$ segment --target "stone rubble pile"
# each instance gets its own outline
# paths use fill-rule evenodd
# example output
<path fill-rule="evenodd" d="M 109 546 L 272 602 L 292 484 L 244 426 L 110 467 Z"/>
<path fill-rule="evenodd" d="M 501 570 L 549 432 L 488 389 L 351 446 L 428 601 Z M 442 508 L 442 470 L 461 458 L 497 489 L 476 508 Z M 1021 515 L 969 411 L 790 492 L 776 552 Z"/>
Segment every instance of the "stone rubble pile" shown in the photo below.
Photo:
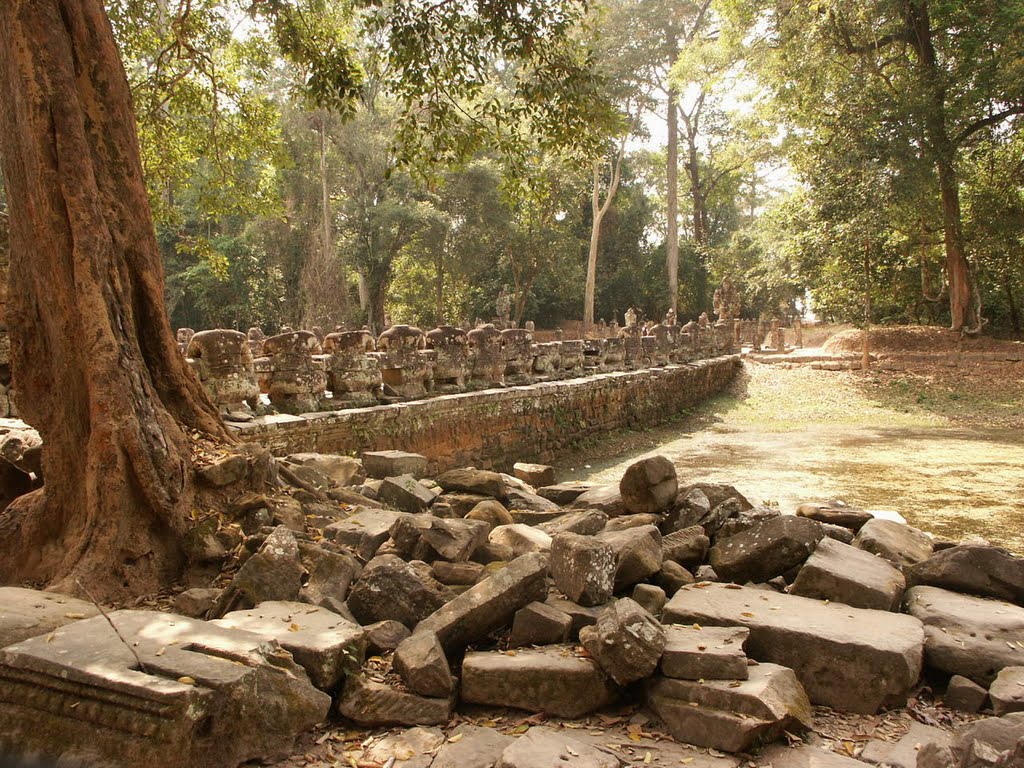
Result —
<path fill-rule="evenodd" d="M 226 765 L 286 755 L 298 734 L 329 716 L 367 728 L 402 726 L 427 759 L 415 765 L 620 766 L 617 755 L 539 726 L 514 739 L 486 730 L 467 739 L 490 760 L 467 764 L 440 730 L 466 704 L 576 719 L 621 702 L 641 702 L 677 741 L 723 752 L 749 754 L 813 726 L 812 704 L 867 715 L 907 704 L 925 673 L 945 684 L 947 706 L 995 715 L 953 735 L 934 729 L 908 734 L 903 743 L 872 742 L 860 759 L 882 765 L 959 766 L 1019 766 L 1024 749 L 1024 559 L 985 544 L 954 544 L 835 501 L 803 504 L 794 516 L 751 504 L 732 486 L 702 483 L 681 486 L 671 463 L 659 456 L 637 461 L 613 487 L 554 482 L 551 467 L 518 464 L 512 475 L 464 467 L 427 479 L 424 456 L 385 450 L 352 458 L 301 453 L 274 462 L 292 487 L 238 495 L 229 521 L 201 522 L 190 536 L 193 586 L 175 598 L 178 614 L 116 610 L 106 620 L 89 603 L 12 587 L 0 592 L 0 750 L 97 764 Z M 770 749 L 771 765 L 865 765 L 853 758 L 804 762 Z M 226 491 L 245 482 L 242 470 L 207 468 Z"/>

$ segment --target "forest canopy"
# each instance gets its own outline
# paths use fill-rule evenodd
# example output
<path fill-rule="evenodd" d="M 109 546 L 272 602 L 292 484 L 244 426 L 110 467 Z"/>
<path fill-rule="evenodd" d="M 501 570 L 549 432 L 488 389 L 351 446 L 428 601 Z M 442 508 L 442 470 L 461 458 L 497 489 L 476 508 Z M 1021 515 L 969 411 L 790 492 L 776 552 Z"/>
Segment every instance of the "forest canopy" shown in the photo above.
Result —
<path fill-rule="evenodd" d="M 980 0 L 773 1 L 539 0 L 517 3 L 328 2 L 324 0 L 160 0 L 110 0 L 107 6 L 129 79 L 140 134 L 143 164 L 167 275 L 166 300 L 175 327 L 308 326 L 468 323 L 493 317 L 498 296 L 510 296 L 513 319 L 550 327 L 583 319 L 619 319 L 630 305 L 658 318 L 675 302 L 682 319 L 710 311 L 714 289 L 725 276 L 740 286 L 745 318 L 806 312 L 822 319 L 861 322 L 867 293 L 873 322 L 928 322 L 1020 332 L 1024 281 L 1024 137 L 1024 11 L 1019 4 Z"/>

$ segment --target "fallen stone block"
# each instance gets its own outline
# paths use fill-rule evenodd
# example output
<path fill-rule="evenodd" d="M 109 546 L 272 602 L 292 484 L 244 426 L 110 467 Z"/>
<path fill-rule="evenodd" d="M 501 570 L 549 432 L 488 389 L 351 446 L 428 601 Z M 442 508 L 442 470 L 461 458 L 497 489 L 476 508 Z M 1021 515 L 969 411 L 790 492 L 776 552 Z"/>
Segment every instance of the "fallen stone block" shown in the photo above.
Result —
<path fill-rule="evenodd" d="M 430 516 L 422 516 L 429 519 L 420 528 L 421 537 L 440 557 L 453 562 L 465 562 L 488 537 L 489 527 L 486 522 L 471 519 L 457 520 L 447 520 Z"/>
<path fill-rule="evenodd" d="M 608 515 L 598 510 L 577 510 L 579 511 L 565 513 L 547 522 L 540 524 L 539 528 L 553 537 L 560 533 L 571 533 L 583 535 L 595 535 L 604 529 L 608 522 Z"/>
<path fill-rule="evenodd" d="M 300 453 L 287 456 L 286 461 L 293 464 L 310 466 L 326 476 L 337 486 L 348 486 L 363 473 L 363 463 L 358 459 L 344 455 L 311 453 Z"/>
<path fill-rule="evenodd" d="M 579 635 L 581 643 L 603 670 L 619 685 L 625 685 L 648 676 L 657 668 L 665 646 L 665 631 L 657 620 L 632 599 L 622 598 L 600 612 L 595 624 L 581 629 Z"/>
<path fill-rule="evenodd" d="M 371 727 L 395 725 L 445 725 L 451 718 L 454 708 L 453 699 L 425 697 L 368 678 L 365 674 L 349 676 L 335 706 L 339 714 L 359 725 Z"/>
<path fill-rule="evenodd" d="M 291 653 L 295 660 L 307 673 L 314 686 L 326 691 L 332 691 L 345 676 L 358 671 L 365 655 L 365 634 L 362 628 L 347 621 L 331 611 L 297 602 L 265 602 L 253 609 L 232 612 L 211 623 L 230 629 L 245 630 L 266 639 L 274 640 Z"/>
<path fill-rule="evenodd" d="M 925 636 L 921 622 L 910 616 L 825 603 L 807 598 L 724 584 L 697 584 L 680 588 L 663 611 L 663 623 L 673 623 L 747 627 L 751 633 L 745 649 L 752 659 L 792 667 L 813 702 L 845 711 L 870 714 L 884 706 L 904 703 L 907 693 L 919 678 Z"/>
<path fill-rule="evenodd" d="M 616 591 L 622 590 L 648 578 L 661 570 L 663 559 L 660 531 L 654 526 L 644 526 L 620 531 L 598 533 L 596 538 L 611 545 L 616 557 L 616 570 L 614 587 Z"/>
<path fill-rule="evenodd" d="M 542 727 L 533 727 L 503 751 L 496 768 L 552 768 L 556 766 L 572 766 L 572 768 L 618 768 L 620 764 L 618 757 L 613 754 L 575 739 L 558 730 Z"/>
<path fill-rule="evenodd" d="M 853 607 L 891 611 L 899 609 L 906 583 L 903 573 L 887 560 L 846 544 L 827 538 L 821 540 L 800 571 L 790 590 L 792 594 L 844 603 Z"/>
<path fill-rule="evenodd" d="M 661 587 L 650 584 L 637 584 L 634 588 L 631 598 L 636 602 L 655 618 L 659 617 L 668 599 L 666 593 Z"/>
<path fill-rule="evenodd" d="M 603 531 L 608 532 L 620 531 L 628 529 L 651 525 L 656 526 L 661 522 L 661 516 L 654 514 L 627 514 L 609 520 Z"/>
<path fill-rule="evenodd" d="M 462 668 L 461 698 L 467 703 L 515 708 L 537 713 L 542 712 L 561 717 L 575 718 L 601 708 L 613 698 L 615 687 L 594 660 L 575 655 L 572 646 L 548 646 L 543 648 L 517 650 L 514 655 L 497 651 L 466 653 Z"/>
<path fill-rule="evenodd" d="M 1003 667 L 989 688 L 989 696 L 992 703 L 993 712 L 997 716 L 1001 716 L 1015 712 L 1024 712 L 1024 666 Z"/>
<path fill-rule="evenodd" d="M 384 620 L 364 626 L 368 654 L 379 654 L 395 650 L 402 641 L 411 635 L 410 629 L 403 624 L 394 620 Z"/>
<path fill-rule="evenodd" d="M 581 605 L 590 606 L 605 604 L 612 596 L 615 582 L 616 564 L 615 551 L 611 544 L 593 537 L 570 533 L 560 533 L 551 540 L 551 574 L 557 589 L 573 601 Z"/>
<path fill-rule="evenodd" d="M 541 602 L 533 602 L 517 611 L 514 618 L 508 644 L 511 649 L 531 645 L 547 645 L 568 642 L 572 628 L 572 618 L 567 614 Z"/>
<path fill-rule="evenodd" d="M 673 561 L 688 569 L 696 567 L 703 563 L 710 546 L 710 539 L 706 536 L 702 527 L 698 525 L 678 530 L 662 537 L 663 555 L 665 560 Z"/>
<path fill-rule="evenodd" d="M 866 523 L 874 517 L 872 513 L 850 505 L 840 500 L 830 500 L 819 502 L 810 502 L 799 505 L 796 511 L 797 516 L 806 517 L 822 523 L 840 526 L 857 532 Z"/>
<path fill-rule="evenodd" d="M 407 513 L 416 514 L 426 512 L 439 494 L 425 486 L 410 474 L 385 478 L 378 489 L 378 500 L 394 508 Z"/>
<path fill-rule="evenodd" d="M 955 729 L 949 744 L 925 743 L 919 751 L 916 768 L 1017 768 L 1022 764 L 1019 758 L 1024 756 L 1024 713 L 1015 713 L 999 718 L 988 718 L 965 724 Z"/>
<path fill-rule="evenodd" d="M 863 525 L 854 540 L 854 546 L 884 558 L 899 567 L 914 565 L 931 557 L 933 552 L 933 545 L 931 540 L 923 531 L 904 524 L 876 517 Z"/>
<path fill-rule="evenodd" d="M 450 470 L 441 474 L 437 478 L 437 483 L 445 492 L 457 492 L 477 494 L 498 499 L 506 498 L 507 486 L 500 474 L 490 471 L 465 468 Z"/>
<path fill-rule="evenodd" d="M 596 510 L 605 513 L 610 519 L 619 516 L 626 512 L 618 486 L 612 485 L 594 486 L 578 496 L 568 507 L 573 510 L 588 509 Z"/>
<path fill-rule="evenodd" d="M 362 567 L 352 555 L 329 551 L 315 544 L 300 542 L 299 546 L 301 561 L 307 572 L 304 583 L 299 592 L 299 601 L 321 606 L 330 607 L 329 601 L 344 602 L 352 583 L 361 575 Z"/>
<path fill-rule="evenodd" d="M 720 540 L 709 552 L 709 562 L 721 578 L 741 583 L 748 582 L 763 583 L 800 565 L 809 557 L 824 534 L 820 523 L 809 519 L 787 515 L 774 518 L 735 535 Z"/>
<path fill-rule="evenodd" d="M 792 670 L 772 664 L 761 664 L 751 669 L 749 679 L 741 681 L 708 680 L 703 682 L 659 677 L 652 678 L 647 685 L 647 702 L 675 738 L 693 744 L 729 752 L 747 752 L 754 746 L 772 741 L 786 731 L 795 732 L 812 726 L 811 707 L 805 692 Z"/>
<path fill-rule="evenodd" d="M 298 598 L 305 570 L 302 564 L 298 544 L 292 531 L 284 526 L 278 526 L 266 539 L 257 552 L 246 560 L 233 579 L 231 587 L 242 595 L 253 605 L 266 601 L 294 601 Z"/>
<path fill-rule="evenodd" d="M 503 545 L 509 547 L 515 557 L 530 553 L 545 552 L 551 550 L 552 538 L 541 530 L 521 523 L 515 523 L 511 525 L 505 525 L 494 528 L 488 536 L 488 541 L 493 544 Z"/>
<path fill-rule="evenodd" d="M 399 644 L 394 654 L 393 667 L 410 690 L 422 696 L 437 698 L 448 698 L 453 694 L 455 685 L 444 651 L 434 633 L 430 632 L 416 632 Z"/>
<path fill-rule="evenodd" d="M 505 749 L 515 742 L 515 738 L 505 735 L 494 729 L 463 723 L 453 730 L 446 741 L 437 752 L 431 768 L 494 768 Z"/>
<path fill-rule="evenodd" d="M 670 460 L 663 456 L 654 456 L 634 462 L 626 470 L 618 485 L 623 504 L 627 511 L 634 514 L 659 514 L 668 510 L 674 502 L 678 489 L 677 475 L 674 466 Z"/>
<path fill-rule="evenodd" d="M 562 514 L 561 507 L 553 502 L 530 491 L 516 488 L 508 487 L 506 494 L 507 505 L 514 517 L 519 513 L 523 513 L 524 519 L 528 517 L 536 522 L 544 522 L 543 517 L 553 517 Z"/>
<path fill-rule="evenodd" d="M 390 538 L 390 530 L 399 518 L 408 514 L 394 510 L 357 508 L 355 512 L 343 520 L 328 525 L 324 530 L 324 537 L 352 550 L 364 561 L 372 559 L 376 552 Z"/>
<path fill-rule="evenodd" d="M 958 674 L 984 685 L 989 684 L 1003 667 L 1024 664 L 1024 648 L 1018 644 L 1024 642 L 1024 609 L 1009 603 L 965 595 L 935 587 L 920 586 L 907 590 L 905 600 L 907 612 L 923 622 L 925 634 L 925 662 L 929 667 L 953 674 Z"/>
<path fill-rule="evenodd" d="M 395 555 L 382 555 L 367 563 L 360 578 L 352 588 L 347 601 L 347 605 L 357 620 L 364 625 L 390 619 L 398 621 L 410 629 L 445 604 L 444 596 L 430 584 L 425 581 L 414 567 Z"/>
<path fill-rule="evenodd" d="M 498 501 L 491 499 L 486 499 L 477 503 L 465 516 L 466 519 L 478 520 L 484 522 L 492 529 L 501 526 L 514 524 L 512 516 L 508 510 Z"/>
<path fill-rule="evenodd" d="M 446 492 L 440 495 L 432 506 L 431 513 L 436 516 L 448 518 L 465 518 L 478 505 L 486 501 L 500 504 L 501 502 L 489 496 L 474 493 Z"/>
<path fill-rule="evenodd" d="M 428 463 L 427 458 L 419 454 L 393 450 L 364 452 L 362 456 L 363 469 L 368 477 L 381 479 L 408 474 L 420 479 L 426 475 Z"/>
<path fill-rule="evenodd" d="M 222 590 L 215 588 L 193 588 L 178 594 L 175 598 L 173 606 L 176 613 L 193 618 L 202 619 L 214 608 L 222 594 Z M 0 648 L 3 644 L 3 639 L 0 637 Z M 4 597 L 0 596 L 0 602 Z"/>
<path fill-rule="evenodd" d="M 98 615 L 99 611 L 92 603 L 64 595 L 16 587 L 0 587 L 0 648 L 40 635 L 44 635 L 64 625 Z"/>
<path fill-rule="evenodd" d="M 660 570 L 653 577 L 654 582 L 663 589 L 669 598 L 675 594 L 681 587 L 695 582 L 694 575 L 681 565 L 671 560 L 664 560 Z"/>
<path fill-rule="evenodd" d="M 416 627 L 416 631 L 434 631 L 447 652 L 457 652 L 495 630 L 511 623 L 516 611 L 532 602 L 545 600 L 546 594 L 547 558 L 537 552 L 521 556 L 497 572 L 456 597 L 422 620 Z"/>
<path fill-rule="evenodd" d="M 537 494 L 563 507 L 568 507 L 581 495 L 596 486 L 592 483 L 577 481 L 568 481 L 562 483 L 550 485 L 538 488 Z"/>
<path fill-rule="evenodd" d="M 840 755 L 825 748 L 799 743 L 795 746 L 776 744 L 770 745 L 760 752 L 760 762 L 773 768 L 863 768 L 866 764 L 853 758 Z"/>
<path fill-rule="evenodd" d="M 554 485 L 555 471 L 553 467 L 547 465 L 516 462 L 513 466 L 513 472 L 516 477 L 536 488 Z"/>
<path fill-rule="evenodd" d="M 909 586 L 927 585 L 974 595 L 1002 600 L 1024 606 L 1024 558 L 1016 557 L 999 547 L 971 545 L 959 545 L 937 552 L 927 559 L 908 568 L 906 576 Z"/>
<path fill-rule="evenodd" d="M 918 751 L 922 745 L 930 743 L 943 747 L 951 743 L 948 731 L 911 720 L 909 730 L 897 742 L 889 742 L 881 740 L 870 740 L 859 757 L 865 763 L 893 768 L 913 768 L 917 765 Z"/>
<path fill-rule="evenodd" d="M 665 677 L 690 680 L 715 679 L 743 680 L 748 678 L 748 659 L 743 647 L 749 636 L 749 630 L 744 627 L 722 627 L 672 624 L 665 626 L 666 642 L 659 669 Z"/>
<path fill-rule="evenodd" d="M 604 606 L 593 607 L 580 605 L 552 592 L 544 603 L 549 606 L 570 616 L 572 623 L 570 637 L 578 637 L 579 632 L 583 627 L 593 625 Z"/>
<path fill-rule="evenodd" d="M 433 577 L 439 582 L 446 585 L 465 586 L 473 585 L 484 576 L 485 569 L 484 565 L 474 562 L 451 562 L 439 560 L 433 563 L 431 567 Z"/>
<path fill-rule="evenodd" d="M 954 675 L 950 680 L 943 698 L 943 706 L 954 710 L 971 713 L 976 713 L 981 711 L 988 697 L 988 691 L 984 688 L 969 679 L 959 675 Z"/>
<path fill-rule="evenodd" d="M 275 643 L 252 633 L 230 629 L 176 615 L 142 611 L 115 611 L 108 615 L 125 641 L 120 639 L 103 616 L 76 622 L 0 650 L 0 753 L 33 754 L 71 765 L 155 765 L 177 768 L 234 766 L 252 759 L 279 759 L 289 755 L 297 735 L 325 718 L 331 698 L 311 685 L 304 671 Z"/>

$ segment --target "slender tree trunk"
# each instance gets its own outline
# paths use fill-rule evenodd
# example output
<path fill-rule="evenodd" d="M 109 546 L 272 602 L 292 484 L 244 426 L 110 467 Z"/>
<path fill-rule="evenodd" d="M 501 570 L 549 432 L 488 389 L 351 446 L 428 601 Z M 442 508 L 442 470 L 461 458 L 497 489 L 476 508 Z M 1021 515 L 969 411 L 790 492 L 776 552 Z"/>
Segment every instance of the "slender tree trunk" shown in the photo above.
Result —
<path fill-rule="evenodd" d="M 444 247 L 440 246 L 436 250 L 435 264 L 437 277 L 435 283 L 435 321 L 437 326 L 442 326 L 445 322 L 444 293 L 444 284 L 445 280 L 444 267 Z"/>
<path fill-rule="evenodd" d="M 868 371 L 870 366 L 870 341 L 871 319 L 871 276 L 870 253 L 870 243 L 866 240 L 864 246 L 864 257 L 863 261 L 864 273 L 864 327 L 862 343 L 862 371 Z"/>
<path fill-rule="evenodd" d="M 0 152 L 10 210 L 11 260 L 9 318 L 13 366 L 22 414 L 42 434 L 45 487 L 15 501 L 0 517 L 0 582 L 38 581 L 73 590 L 78 578 L 100 597 L 154 590 L 182 567 L 181 538 L 188 526 L 194 487 L 187 428 L 228 440 L 223 423 L 178 349 L 165 312 L 163 272 L 141 170 L 138 141 L 126 77 L 101 0 L 4 0 L 0 5 Z"/>
<path fill-rule="evenodd" d="M 1019 338 L 1022 332 L 1021 319 L 1013 293 L 1010 280 L 1008 275 L 1004 275 L 1003 284 L 1007 299 L 1008 307 L 1010 314 L 1011 324 L 1016 336 Z"/>
<path fill-rule="evenodd" d="M 621 170 L 625 147 L 626 137 L 622 137 L 612 168 L 612 175 L 604 204 L 600 202 L 601 177 L 599 164 L 595 162 L 593 169 L 592 206 L 592 223 L 586 277 L 584 303 L 583 336 L 589 331 L 594 322 L 594 311 L 596 287 L 596 269 L 599 247 L 601 225 L 617 192 L 621 177 Z"/>
<path fill-rule="evenodd" d="M 367 310 L 369 329 L 374 336 L 378 336 L 386 329 L 385 314 L 385 299 L 387 287 L 384 281 L 376 280 L 371 276 L 367 281 Z"/>
<path fill-rule="evenodd" d="M 668 90 L 667 119 L 668 136 L 667 157 L 667 202 L 666 213 L 667 221 L 666 244 L 666 261 L 670 302 L 673 312 L 678 313 L 678 279 L 679 257 L 678 214 L 678 102 L 679 94 L 673 87 Z"/>
<path fill-rule="evenodd" d="M 952 330 L 962 330 L 974 324 L 981 326 L 978 308 L 973 304 L 973 283 L 967 260 L 963 235 L 958 176 L 955 167 L 956 150 L 946 127 L 946 93 L 933 41 L 927 0 L 907 2 L 908 36 L 917 57 L 922 84 L 927 97 L 924 125 L 937 170 L 940 190 Z"/>
<path fill-rule="evenodd" d="M 336 253 L 333 244 L 333 212 L 330 199 L 327 154 L 327 113 L 321 110 L 319 126 L 320 177 L 321 185 L 322 211 L 322 250 L 325 272 L 330 274 L 330 262 L 334 259 L 338 259 L 338 274 L 340 278 L 340 284 L 338 292 L 338 319 L 342 322 L 346 321 L 348 313 L 348 303 L 346 271 L 344 262 L 340 253 Z"/>

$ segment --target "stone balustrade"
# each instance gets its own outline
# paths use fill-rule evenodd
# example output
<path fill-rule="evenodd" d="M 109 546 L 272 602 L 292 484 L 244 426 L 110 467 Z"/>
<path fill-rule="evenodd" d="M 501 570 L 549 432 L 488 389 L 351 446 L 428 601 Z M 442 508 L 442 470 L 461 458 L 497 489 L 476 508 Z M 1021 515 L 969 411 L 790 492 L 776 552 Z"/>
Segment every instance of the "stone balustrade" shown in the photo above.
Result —
<path fill-rule="evenodd" d="M 619 329 L 614 337 L 536 343 L 529 329 L 500 330 L 489 324 L 468 331 L 449 325 L 426 331 L 407 325 L 395 325 L 376 339 L 366 330 L 328 333 L 321 342 L 312 331 L 286 331 L 267 338 L 255 327 L 246 334 L 231 330 L 179 331 L 179 341 L 215 404 L 224 412 L 235 417 L 249 410 L 260 415 L 267 410 L 258 395 L 266 395 L 272 408 L 289 415 L 370 406 L 501 387 L 518 386 L 610 373 L 683 364 L 733 353 L 736 347 L 733 321 L 714 323 L 687 323 L 683 326 L 657 324 L 645 332 L 638 325 Z"/>

